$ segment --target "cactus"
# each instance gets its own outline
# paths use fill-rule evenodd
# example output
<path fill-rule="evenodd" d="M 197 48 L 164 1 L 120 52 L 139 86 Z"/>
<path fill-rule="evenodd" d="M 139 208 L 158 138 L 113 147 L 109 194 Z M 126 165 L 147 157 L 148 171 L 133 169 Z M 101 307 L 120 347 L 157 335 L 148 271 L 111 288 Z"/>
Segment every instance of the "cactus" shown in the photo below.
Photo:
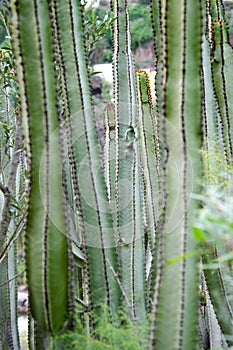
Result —
<path fill-rule="evenodd" d="M 0 56 L 1 54 L 0 73 L 0 83 L 1 87 L 0 94 L 1 120 L 0 169 L 0 211 L 1 215 L 0 220 L 0 298 L 0 349 L 19 348 L 18 318 L 17 305 L 17 239 L 22 229 L 23 214 L 21 218 L 16 216 L 17 211 L 16 207 L 20 201 L 19 185 L 20 167 L 19 163 L 22 144 L 22 129 L 20 123 L 20 118 L 17 112 L 17 95 L 14 84 L 13 57 L 12 52 L 9 48 L 8 43 L 9 40 L 5 40 L 1 43 Z M 6 11 L 1 3 L 0 9 L 1 17 L 1 23 L 3 23 L 7 34 L 9 34 L 8 23 Z"/>
<path fill-rule="evenodd" d="M 165 139 L 168 156 L 165 166 L 166 186 L 166 204 L 163 228 L 163 234 L 161 238 L 161 252 L 158 252 L 158 261 L 157 282 L 155 286 L 153 318 L 151 333 L 151 348 L 185 349 L 189 347 L 194 349 L 196 340 L 196 325 L 197 319 L 194 312 L 197 308 L 197 295 L 198 275 L 195 266 L 197 262 L 195 257 L 184 259 L 169 265 L 170 260 L 177 256 L 185 256 L 186 253 L 196 249 L 196 243 L 192 233 L 192 226 L 191 215 L 195 215 L 196 202 L 190 197 L 192 191 L 197 192 L 199 187 L 201 163 L 200 157 L 196 151 L 201 145 L 201 84 L 200 80 L 201 62 L 201 4 L 197 1 L 178 2 L 168 1 L 165 8 L 161 9 L 163 27 L 162 31 L 164 48 L 163 49 L 163 77 L 164 83 L 163 90 L 160 95 L 164 102 L 163 111 Z M 169 312 L 170 318 L 164 317 Z M 196 13 L 195 20 L 191 14 Z M 191 157 L 191 164 L 187 158 Z"/>
<path fill-rule="evenodd" d="M 205 61 L 207 60 L 211 62 L 211 70 L 203 63 L 203 78 L 205 86 L 204 93 L 204 117 L 205 122 L 204 145 L 207 145 L 208 162 L 205 166 L 204 171 L 206 174 L 206 186 L 209 187 L 210 199 L 215 180 L 210 176 L 219 166 L 218 156 L 221 151 L 221 155 L 219 180 L 224 191 L 224 181 L 225 172 L 231 174 L 232 154 L 232 94 L 230 86 L 231 77 L 232 53 L 232 49 L 229 44 L 228 26 L 225 20 L 223 5 L 222 1 L 210 1 L 209 6 L 205 9 L 204 18 L 210 19 L 205 22 L 205 31 L 203 56 Z M 207 319 L 206 326 L 209 331 L 208 336 L 210 345 L 215 343 L 216 339 L 215 332 L 222 339 L 220 343 L 224 347 L 232 345 L 232 340 L 229 336 L 232 332 L 232 307 L 229 298 L 232 292 L 229 282 L 229 277 L 230 273 L 225 265 L 219 265 L 212 269 L 207 268 L 204 272 L 204 281 L 209 299 L 207 306 Z M 214 227 L 210 235 L 215 242 L 214 246 L 208 238 L 203 257 L 203 262 L 206 266 L 221 255 L 227 252 L 214 232 L 218 229 L 216 223 L 216 230 Z M 207 207 L 206 211 L 210 210 L 213 204 L 204 198 L 203 200 Z M 209 230 L 208 225 L 201 223 L 204 230 Z M 220 326 L 221 331 L 216 332 L 216 324 Z M 218 186 L 214 189 L 218 194 Z M 217 218 L 219 212 L 214 212 Z M 220 346 L 218 341 L 215 346 Z M 212 84 L 206 84 L 212 80 Z M 206 222 L 210 221 L 206 218 Z"/>
<path fill-rule="evenodd" d="M 224 334 L 232 334 L 228 294 L 225 285 L 227 273 L 219 270 L 199 272 L 201 231 L 192 230 L 200 203 L 193 196 L 201 191 L 202 171 L 201 148 L 203 143 L 205 151 L 211 153 L 212 145 L 209 139 L 216 140 L 220 149 L 224 152 L 226 164 L 232 163 L 232 112 L 231 67 L 232 53 L 229 43 L 222 1 L 167 0 L 151 1 L 151 25 L 154 31 L 155 53 L 155 80 L 151 88 L 148 71 L 144 70 L 135 71 L 130 38 L 130 24 L 127 0 L 111 0 L 113 55 L 113 102 L 106 106 L 103 118 L 105 123 L 105 143 L 102 155 L 99 147 L 94 110 L 90 90 L 90 81 L 85 42 L 82 1 L 66 0 L 11 0 L 12 31 L 19 95 L 19 107 L 29 174 L 29 181 L 25 239 L 27 280 L 29 292 L 29 344 L 31 349 L 45 349 L 53 346 L 53 337 L 73 328 L 76 301 L 87 316 L 80 316 L 89 332 L 94 330 L 99 321 L 91 316 L 100 314 L 101 304 L 106 303 L 112 322 L 120 326 L 117 310 L 124 309 L 137 327 L 151 317 L 148 344 L 149 349 L 203 349 L 213 342 L 202 310 L 206 308 L 209 325 L 215 325 L 214 311 Z M 19 348 L 17 331 L 14 294 L 9 289 L 16 266 L 13 244 L 8 250 L 8 243 L 17 239 L 18 232 L 4 213 L 2 223 L 11 230 L 1 230 L 0 268 L 2 280 L 9 280 L 9 284 L 0 285 L 1 298 L 6 301 L 5 309 L 1 306 L 1 312 L 8 321 L 7 327 L 0 326 L 0 348 Z M 7 202 L 4 190 L 17 188 L 16 174 L 20 175 L 20 162 L 11 158 L 16 164 L 13 174 L 8 170 L 12 188 L 0 186 Z M 207 248 L 201 261 L 213 258 Z M 224 299 L 224 318 L 220 313 L 220 299 Z M 215 280 L 219 293 L 213 293 Z M 200 274 L 203 286 L 199 294 Z M 198 305 L 198 296 L 203 298 Z M 197 331 L 199 322 L 200 336 Z"/>

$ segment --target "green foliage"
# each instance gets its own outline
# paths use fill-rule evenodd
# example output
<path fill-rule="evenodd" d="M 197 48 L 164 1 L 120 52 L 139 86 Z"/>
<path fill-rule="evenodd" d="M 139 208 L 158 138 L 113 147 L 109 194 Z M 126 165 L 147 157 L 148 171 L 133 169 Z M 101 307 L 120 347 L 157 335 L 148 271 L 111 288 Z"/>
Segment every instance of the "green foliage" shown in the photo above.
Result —
<path fill-rule="evenodd" d="M 232 167 L 231 162 L 226 160 L 223 156 L 223 153 L 218 143 L 214 140 L 208 140 L 209 145 L 207 150 L 207 147 L 203 147 L 201 151 L 203 163 L 203 183 L 206 185 L 205 190 L 210 186 L 215 185 L 219 192 L 220 188 L 224 190 L 225 186 L 229 184 L 229 178 L 231 177 Z"/>
<path fill-rule="evenodd" d="M 6 1 L 1 1 L 0 4 L 0 48 L 9 48 L 10 30 L 11 25 L 10 22 L 10 18 L 7 3 L 6 5 Z"/>
<path fill-rule="evenodd" d="M 16 76 L 14 60 L 14 54 L 10 46 L 9 38 L 4 40 L 4 45 L 0 46 L 0 109 L 1 113 L 0 126 L 0 141 L 1 163 L 1 171 L 5 169 L 9 163 L 11 156 L 15 138 L 15 122 L 18 106 L 18 89 L 16 81 Z M 6 176 L 2 174 L 3 178 L 6 178 Z M 8 18 L 6 16 L 6 21 Z"/>
<path fill-rule="evenodd" d="M 112 53 L 111 52 L 112 41 L 110 28 L 114 19 L 111 14 L 111 13 L 106 7 L 100 6 L 96 8 L 88 7 L 85 6 L 84 14 L 87 38 L 87 44 L 90 60 L 94 63 L 107 63 L 111 62 Z M 144 46 L 149 41 L 153 39 L 153 35 L 151 26 L 150 1 L 146 0 L 141 0 L 137 3 L 129 4 L 129 13 L 131 25 L 130 24 L 132 47 L 134 52 L 138 46 Z M 230 37 L 233 38 L 233 5 L 229 2 L 224 2 L 226 13 L 226 18 L 229 24 L 230 32 Z"/>
<path fill-rule="evenodd" d="M 120 320 L 120 325 L 114 325 L 109 314 L 107 306 L 103 305 L 101 308 L 100 315 L 97 317 L 93 314 L 94 321 L 97 325 L 94 332 L 88 335 L 79 318 L 76 321 L 76 328 L 74 332 L 68 332 L 55 338 L 54 343 L 54 349 L 58 350 L 62 349 L 67 350 L 87 350 L 85 349 L 94 350 L 106 350 L 110 349 L 123 350 L 140 350 L 146 348 L 148 343 L 148 325 L 149 321 L 138 325 L 134 323 L 122 312 L 118 312 L 118 317 Z"/>
<path fill-rule="evenodd" d="M 131 23 L 130 27 L 132 44 L 132 50 L 135 51 L 138 46 L 144 46 L 146 42 L 153 39 L 151 23 L 150 11 L 150 7 L 145 5 L 146 4 L 132 4 L 130 5 L 129 6 L 129 15 Z"/>
<path fill-rule="evenodd" d="M 107 63 L 111 62 L 112 56 L 112 43 L 111 26 L 115 20 L 113 14 L 105 7 L 100 6 L 96 8 L 88 7 L 85 5 L 84 15 L 85 33 L 87 37 L 86 43 L 90 60 L 93 64 L 98 63 Z M 132 45 L 132 50 L 135 51 L 138 46 L 144 46 L 149 41 L 153 39 L 153 37 L 151 25 L 150 8 L 149 4 L 144 3 L 140 4 L 129 4 L 130 29 Z"/>
<path fill-rule="evenodd" d="M 207 244 L 208 249 L 216 247 L 220 247 L 220 255 L 215 257 L 212 262 L 231 262 L 232 258 L 233 238 L 233 202 L 232 169 L 231 168 L 231 173 L 224 173 L 218 177 L 222 176 L 222 180 L 215 184 L 210 185 L 205 191 L 205 195 L 200 197 L 202 200 L 204 206 L 200 213 L 199 224 L 198 232 L 200 235 L 202 241 Z"/>
<path fill-rule="evenodd" d="M 96 8 L 87 5 L 87 2 L 84 2 L 83 5 L 84 19 L 85 37 L 85 41 L 88 54 L 89 58 L 92 62 L 97 63 L 98 55 L 95 51 L 98 51 L 98 48 L 101 48 L 102 52 L 101 53 L 101 61 L 98 63 L 111 62 L 111 34 L 110 30 L 111 26 L 115 19 L 110 11 L 105 8 L 100 7 Z"/>
<path fill-rule="evenodd" d="M 1 48 L 0 51 L 0 94 L 1 98 L 0 100 L 0 104 L 2 116 L 1 120 L 2 126 L 6 134 L 6 137 L 9 137 L 9 132 L 14 128 L 13 124 L 9 123 L 13 121 L 9 117 L 9 113 L 14 114 L 15 110 L 18 106 L 18 90 L 16 80 L 16 76 L 14 64 L 14 54 L 10 48 L 6 49 Z M 11 109 L 7 110 L 7 105 Z M 8 113 L 8 118 L 6 117 Z M 9 101 L 9 103 L 6 102 Z"/>
<path fill-rule="evenodd" d="M 233 329 L 231 319 L 233 303 L 232 302 L 232 268 L 233 256 L 232 252 L 233 246 L 233 200 L 232 202 L 233 190 L 232 181 L 233 167 L 222 155 L 217 143 L 213 139 L 209 146 L 208 153 L 205 149 L 202 153 L 203 157 L 204 171 L 203 194 L 197 197 L 202 201 L 203 208 L 201 210 L 197 225 L 194 229 L 196 236 L 200 241 L 202 245 L 202 259 L 201 268 L 203 272 L 203 287 L 207 295 L 206 310 L 206 318 L 204 318 L 204 323 L 208 333 L 208 338 L 212 344 L 219 345 L 215 336 L 217 333 L 219 338 L 225 338 L 228 346 L 232 345 L 232 339 Z M 215 317 L 210 305 L 210 298 L 214 308 Z M 216 326 L 216 321 L 220 324 L 221 330 Z"/>

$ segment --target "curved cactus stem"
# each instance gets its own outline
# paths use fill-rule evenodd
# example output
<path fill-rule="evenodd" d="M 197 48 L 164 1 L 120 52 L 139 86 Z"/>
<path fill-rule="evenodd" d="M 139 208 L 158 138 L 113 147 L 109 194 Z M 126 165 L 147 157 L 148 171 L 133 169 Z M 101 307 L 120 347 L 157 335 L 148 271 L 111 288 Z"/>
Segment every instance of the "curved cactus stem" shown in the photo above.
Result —
<path fill-rule="evenodd" d="M 201 311 L 201 319 L 202 319 L 199 324 L 199 328 L 202 327 L 202 333 L 204 329 L 205 335 L 205 342 L 203 342 L 203 347 L 204 349 L 215 348 L 219 348 L 228 349 L 228 347 L 224 336 L 218 322 L 211 300 L 207 286 L 204 274 L 202 274 L 202 282 L 205 295 L 205 305 L 203 306 L 200 305 Z"/>
<path fill-rule="evenodd" d="M 206 279 L 206 283 L 211 302 L 212 302 L 216 316 L 222 331 L 226 339 L 228 346 L 232 346 L 233 342 L 231 336 L 233 333 L 233 311 L 231 299 L 232 291 L 232 287 L 227 286 L 224 276 L 224 272 L 219 264 L 215 269 L 208 269 L 204 270 L 204 274 Z M 211 263 L 214 259 L 218 257 L 218 248 L 214 248 L 212 253 L 208 248 L 203 256 L 203 262 L 206 266 Z"/>

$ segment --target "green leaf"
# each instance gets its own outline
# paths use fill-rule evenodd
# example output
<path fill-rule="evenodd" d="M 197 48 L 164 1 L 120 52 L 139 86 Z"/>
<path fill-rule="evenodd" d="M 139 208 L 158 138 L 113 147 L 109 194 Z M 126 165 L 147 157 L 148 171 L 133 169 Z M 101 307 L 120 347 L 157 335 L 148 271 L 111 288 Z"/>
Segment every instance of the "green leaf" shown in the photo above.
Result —
<path fill-rule="evenodd" d="M 200 256 L 201 252 L 200 250 L 193 250 L 195 251 L 191 251 L 186 253 L 182 255 L 177 256 L 171 259 L 167 260 L 167 264 L 170 265 L 171 265 L 182 260 L 186 259 L 190 257 Z"/>
<path fill-rule="evenodd" d="M 196 240 L 202 242 L 206 241 L 205 240 L 205 236 L 204 233 L 199 227 L 193 226 L 193 234 Z"/>
<path fill-rule="evenodd" d="M 77 266 L 82 268 L 82 266 L 83 268 L 86 261 L 82 252 L 78 246 L 74 243 L 72 243 L 72 252 L 74 257 L 74 261 Z"/>

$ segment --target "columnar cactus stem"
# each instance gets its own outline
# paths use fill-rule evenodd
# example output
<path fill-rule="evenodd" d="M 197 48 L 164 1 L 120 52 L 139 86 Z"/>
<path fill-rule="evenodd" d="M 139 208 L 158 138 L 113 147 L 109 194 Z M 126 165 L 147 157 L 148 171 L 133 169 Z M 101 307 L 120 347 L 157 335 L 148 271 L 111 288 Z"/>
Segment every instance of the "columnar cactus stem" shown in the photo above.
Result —
<path fill-rule="evenodd" d="M 195 250 L 195 240 L 192 236 L 191 209 L 193 214 L 196 206 L 190 196 L 191 192 L 198 190 L 200 178 L 200 156 L 195 152 L 201 146 L 201 84 L 200 80 L 201 64 L 201 5 L 199 1 L 195 2 L 189 1 L 166 1 L 164 17 L 164 36 L 165 47 L 163 52 L 165 64 L 163 68 L 165 80 L 163 89 L 164 103 L 163 111 L 166 122 L 166 146 L 169 152 L 166 167 L 166 193 L 167 197 L 165 222 L 163 234 L 163 250 L 162 259 L 159 263 L 161 267 L 161 278 L 156 281 L 153 318 L 151 333 L 151 348 L 172 349 L 187 349 L 194 348 L 196 340 L 197 304 L 198 277 L 195 266 L 198 261 L 194 258 L 184 258 L 171 264 L 172 259 L 178 256 L 184 256 L 188 252 Z"/>

